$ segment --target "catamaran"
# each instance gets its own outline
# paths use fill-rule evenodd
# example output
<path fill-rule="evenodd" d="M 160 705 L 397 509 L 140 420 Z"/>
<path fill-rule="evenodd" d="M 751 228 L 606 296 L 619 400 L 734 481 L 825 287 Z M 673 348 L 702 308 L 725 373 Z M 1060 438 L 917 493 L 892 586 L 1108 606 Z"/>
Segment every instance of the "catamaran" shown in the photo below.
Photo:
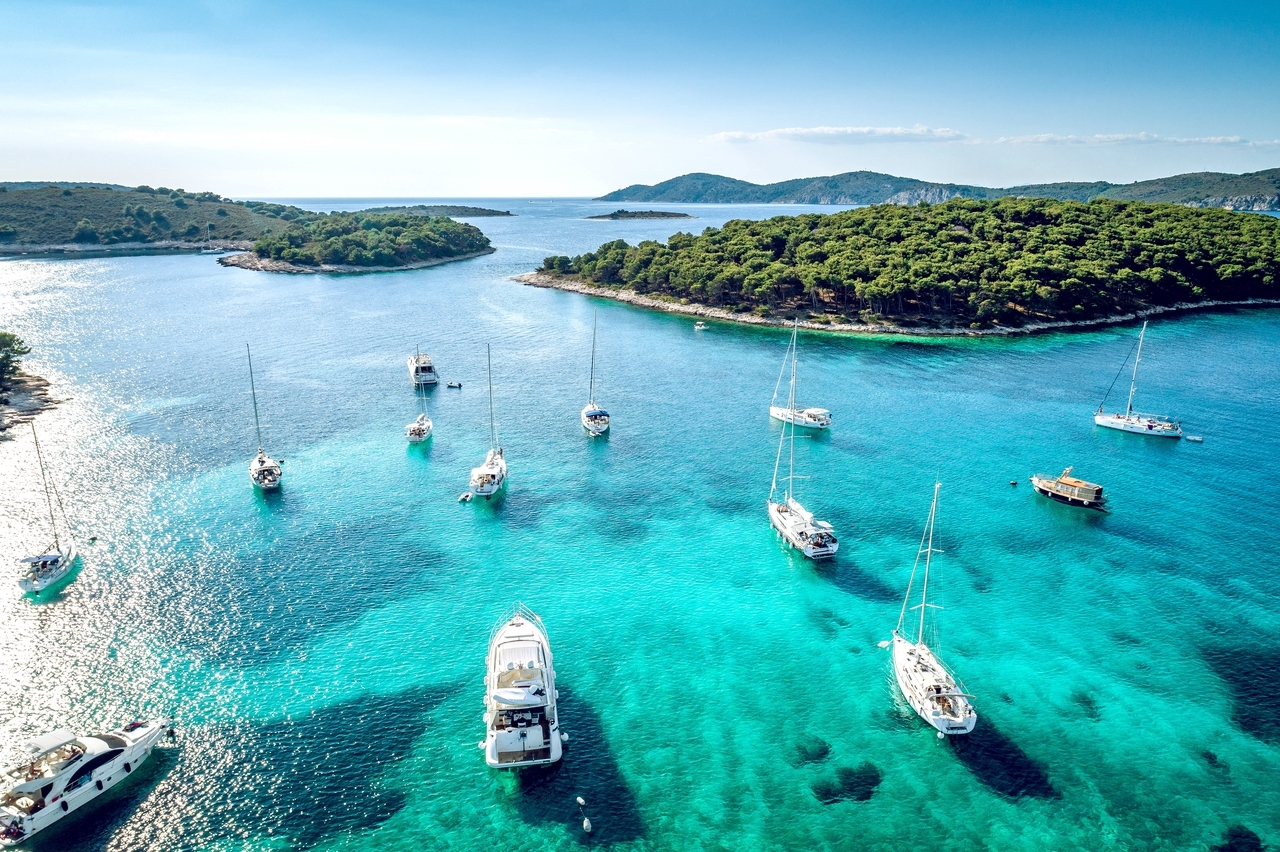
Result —
<path fill-rule="evenodd" d="M 798 318 L 793 326 L 793 335 L 788 347 L 775 389 L 774 397 L 770 407 L 770 416 L 777 420 L 807 428 L 824 429 L 830 427 L 832 421 L 829 410 L 815 407 L 801 409 L 796 406 L 793 393 L 786 407 L 777 405 L 782 378 L 785 373 L 788 361 L 792 364 L 794 373 L 798 328 Z"/>
<path fill-rule="evenodd" d="M 144 763 L 169 726 L 165 718 L 145 721 L 136 721 L 108 733 L 80 737 L 67 729 L 59 729 L 24 744 L 26 755 L 20 764 L 7 770 L 0 780 L 4 790 L 0 803 L 0 846 L 8 847 L 22 843 L 74 811 L 86 805 L 123 781 Z"/>
<path fill-rule="evenodd" d="M 483 496 L 487 501 L 502 488 L 507 478 L 507 466 L 497 434 L 496 423 L 494 416 L 491 356 L 491 348 L 486 344 L 488 369 L 490 413 L 490 448 L 482 465 L 471 470 L 468 494 L 472 496 Z"/>
<path fill-rule="evenodd" d="M 1145 320 L 1137 344 L 1137 349 L 1126 411 L 1122 414 L 1118 412 L 1110 414 L 1103 413 L 1110 387 L 1094 416 L 1095 424 L 1101 426 L 1122 431 L 1177 439 L 1183 437 L 1180 423 L 1170 421 L 1166 416 L 1143 414 L 1133 412 L 1133 401 L 1136 388 L 1136 381 L 1147 324 Z"/>
<path fill-rule="evenodd" d="M 596 319 L 593 314 L 593 330 L 589 398 L 587 405 L 582 409 L 580 417 L 583 427 L 591 437 L 596 437 L 608 431 L 610 423 L 609 414 L 595 403 L 594 396 L 594 368 L 596 345 Z"/>
<path fill-rule="evenodd" d="M 558 727 L 555 675 L 547 632 L 539 617 L 521 603 L 517 603 L 511 612 L 498 623 L 491 636 L 486 663 L 484 722 L 486 726 L 486 739 L 478 745 L 484 749 L 486 764 L 492 768 L 510 769 L 553 763 L 561 758 L 565 737 Z"/>
<path fill-rule="evenodd" d="M 76 556 L 76 544 L 64 511 L 63 520 L 67 528 L 65 544 L 58 530 L 54 509 L 54 497 L 62 510 L 62 502 L 46 472 L 34 422 L 31 426 L 49 514 L 53 541 L 52 547 L 46 547 L 40 555 L 25 558 L 20 562 L 26 567 L 18 582 L 22 591 L 38 593 L 62 580 L 70 571 Z"/>
<path fill-rule="evenodd" d="M 925 641 L 926 614 L 929 609 L 940 608 L 928 602 L 931 556 L 942 551 L 933 548 L 935 520 L 940 484 L 935 482 L 933 500 L 897 625 L 893 632 L 892 645 L 893 666 L 898 684 L 905 698 L 918 715 L 937 730 L 939 737 L 970 733 L 976 724 L 977 716 L 962 686 Z M 920 609 L 920 615 L 915 641 L 905 636 L 904 624 L 921 555 L 925 561 L 919 604 L 911 609 Z"/>
<path fill-rule="evenodd" d="M 256 388 L 254 380 L 251 356 L 248 343 L 246 349 L 248 358 L 256 433 L 258 442 L 257 454 L 249 464 L 249 475 L 253 485 L 264 490 L 273 490 L 279 486 L 282 476 L 282 469 L 280 463 L 270 458 L 265 452 L 262 445 L 259 414 L 256 399 Z"/>
<path fill-rule="evenodd" d="M 800 550 L 808 558 L 818 560 L 833 557 L 838 549 L 838 540 L 830 523 L 816 519 L 794 496 L 794 445 L 796 424 L 795 420 L 784 420 L 780 438 L 771 490 L 767 503 L 767 510 L 771 524 L 790 546 Z M 789 466 L 784 493 L 781 500 L 777 499 L 780 459 L 784 445 L 789 445 Z M 794 410 L 796 379 L 796 362 L 793 354 L 791 365 L 792 369 L 788 402 L 788 408 Z"/>
<path fill-rule="evenodd" d="M 415 387 L 437 385 L 439 378 L 430 356 L 422 353 L 416 347 L 414 356 L 410 356 L 407 361 L 411 381 Z"/>

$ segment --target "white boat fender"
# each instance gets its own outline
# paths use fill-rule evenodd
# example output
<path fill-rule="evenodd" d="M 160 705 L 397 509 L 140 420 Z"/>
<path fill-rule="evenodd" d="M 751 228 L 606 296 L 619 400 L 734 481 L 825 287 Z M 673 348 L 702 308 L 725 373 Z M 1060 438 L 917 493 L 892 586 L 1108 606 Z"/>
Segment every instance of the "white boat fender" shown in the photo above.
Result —
<path fill-rule="evenodd" d="M 569 736 L 567 733 L 561 732 L 560 735 L 561 741 L 566 744 L 569 740 Z"/>
<path fill-rule="evenodd" d="M 586 805 L 584 798 L 579 795 L 576 799 L 577 804 L 582 807 Z"/>
<path fill-rule="evenodd" d="M 484 749 L 486 745 L 485 741 L 480 741 L 476 743 L 477 748 L 481 749 L 482 750 Z"/>
<path fill-rule="evenodd" d="M 937 738 L 940 739 L 945 739 L 945 736 L 943 732 L 939 731 L 938 733 L 937 731 Z"/>
<path fill-rule="evenodd" d="M 584 832 L 589 834 L 592 830 L 592 826 L 591 822 L 588 818 L 584 817 L 582 825 Z"/>

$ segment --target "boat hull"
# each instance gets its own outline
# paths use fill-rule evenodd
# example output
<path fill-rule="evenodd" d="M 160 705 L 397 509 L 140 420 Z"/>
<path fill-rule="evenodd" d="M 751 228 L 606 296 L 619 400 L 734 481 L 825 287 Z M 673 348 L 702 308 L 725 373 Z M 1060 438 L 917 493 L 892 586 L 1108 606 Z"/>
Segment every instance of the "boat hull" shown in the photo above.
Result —
<path fill-rule="evenodd" d="M 1031 477 L 1032 488 L 1036 493 L 1055 501 L 1066 505 L 1089 509 L 1105 513 L 1109 512 L 1105 498 L 1100 500 L 1090 500 L 1061 494 L 1050 489 L 1045 482 L 1037 477 Z"/>
<path fill-rule="evenodd" d="M 1138 415 L 1127 416 L 1120 414 L 1097 414 L 1094 418 L 1096 425 L 1103 427 L 1125 432 L 1150 436 L 1177 439 L 1182 438 L 1182 431 L 1179 424 L 1153 417 Z"/>
<path fill-rule="evenodd" d="M 946 674 L 940 663 L 926 646 L 913 644 L 895 633 L 892 643 L 893 668 L 901 693 L 915 712 L 927 723 L 944 736 L 964 735 L 972 731 L 978 718 L 952 678 Z M 948 706 L 960 709 L 948 714 L 936 700 L 929 697 L 931 688 L 939 689 Z"/>
<path fill-rule="evenodd" d="M 800 427 L 820 430 L 829 428 L 831 424 L 831 418 L 825 414 L 810 413 L 812 410 L 798 409 L 790 409 L 779 406 L 770 406 L 770 414 L 771 418 L 784 422 L 793 424 Z"/>
<path fill-rule="evenodd" d="M 807 558 L 818 561 L 834 558 L 838 549 L 838 542 L 832 535 L 829 543 L 817 545 L 794 524 L 789 522 L 788 513 L 782 510 L 783 504 L 768 503 L 768 511 L 771 525 L 790 547 L 800 551 Z"/>
<path fill-rule="evenodd" d="M 485 753 L 486 765 L 493 769 L 513 770 L 556 763 L 563 755 L 563 740 L 558 724 L 558 695 L 550 643 L 540 620 L 522 605 L 517 605 L 514 615 L 494 631 L 486 658 L 485 739 L 481 744 Z"/>
<path fill-rule="evenodd" d="M 580 421 L 585 431 L 592 437 L 598 437 L 608 432 L 611 423 L 607 417 L 602 418 L 598 417 L 592 418 L 587 416 L 587 412 L 595 409 L 593 405 L 588 405 L 580 415 Z"/>
<path fill-rule="evenodd" d="M 410 356 L 407 362 L 411 383 L 416 387 L 436 385 L 439 381 L 438 373 L 434 369 L 433 364 L 428 360 L 419 368 L 415 356 Z"/>
<path fill-rule="evenodd" d="M 69 574 L 78 555 L 74 541 L 70 541 L 67 546 L 66 550 L 61 552 L 61 558 L 53 569 L 33 576 L 34 572 L 30 572 L 19 580 L 19 586 L 26 593 L 39 593 L 63 581 Z"/>
<path fill-rule="evenodd" d="M 469 482 L 469 490 L 472 495 L 489 499 L 501 491 L 507 480 L 508 470 L 504 457 L 490 450 L 483 465 L 472 470 Z"/>

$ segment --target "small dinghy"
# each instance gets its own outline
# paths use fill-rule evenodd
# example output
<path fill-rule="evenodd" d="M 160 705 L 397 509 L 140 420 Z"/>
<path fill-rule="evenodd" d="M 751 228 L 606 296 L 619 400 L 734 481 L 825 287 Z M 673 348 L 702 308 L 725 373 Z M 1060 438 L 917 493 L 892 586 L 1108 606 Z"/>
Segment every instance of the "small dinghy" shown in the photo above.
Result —
<path fill-rule="evenodd" d="M 458 389 L 462 389 L 462 382 L 451 381 L 446 384 L 448 388 Z"/>

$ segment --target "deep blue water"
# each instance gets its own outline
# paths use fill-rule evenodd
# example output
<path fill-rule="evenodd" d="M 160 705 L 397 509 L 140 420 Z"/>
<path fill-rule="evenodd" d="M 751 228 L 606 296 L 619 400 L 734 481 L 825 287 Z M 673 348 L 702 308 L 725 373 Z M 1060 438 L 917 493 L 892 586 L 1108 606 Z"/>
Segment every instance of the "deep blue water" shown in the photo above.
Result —
<path fill-rule="evenodd" d="M 1279 843 L 1280 645 L 1275 413 L 1280 407 L 1280 310 L 1159 319 L 1148 328 L 1138 406 L 1179 418 L 1204 444 L 1152 440 L 1095 429 L 1090 416 L 1137 335 L 1134 327 L 1009 340 L 908 341 L 801 334 L 799 400 L 833 410 L 831 433 L 798 442 L 799 496 L 842 534 L 839 559 L 819 568 L 780 549 L 763 513 L 779 434 L 766 413 L 788 336 L 781 331 L 694 321 L 511 282 L 546 257 L 800 208 L 692 206 L 695 222 L 592 222 L 580 218 L 619 204 L 481 199 L 518 217 L 474 220 L 499 248 L 495 255 L 430 269 L 368 276 L 279 276 L 219 267 L 209 255 L 0 262 L 0 324 L 34 344 L 29 369 L 50 379 L 64 403 L 38 420 L 51 471 L 61 485 L 85 552 L 78 578 L 51 602 L 0 596 L 8 646 L 0 756 L 12 763 L 21 740 L 62 724 L 91 730 L 144 714 L 173 714 L 183 735 L 145 774 L 90 815 L 42 837 L 36 849 L 745 849 L 908 849 L 1206 849 L 1237 824 Z M 556 770 L 517 778 L 487 771 L 480 753 L 483 659 L 492 622 L 516 599 L 539 611 L 552 634 L 570 746 Z M 980 726 L 966 742 L 939 743 L 897 697 L 886 653 L 936 477 L 942 482 L 937 579 L 941 651 L 974 696 Z M 45 544 L 46 528 L 31 437 L 0 441 L 0 553 L 9 561 Z M 484 344 L 492 343 L 498 425 L 511 467 L 510 490 L 498 505 L 456 503 L 487 444 Z M 426 395 L 436 434 L 426 447 L 406 447 L 401 429 L 417 412 L 404 361 L 418 344 L 463 388 Z M 285 459 L 286 483 L 278 495 L 255 495 L 244 470 L 255 446 L 243 344 L 252 341 L 268 450 Z M 1025 477 L 1066 467 L 1107 487 L 1113 514 L 1086 514 L 1036 498 Z M 614 414 L 610 438 L 592 443 L 579 427 L 594 313 L 599 312 L 598 400 Z M 588 843 L 580 828 L 579 794 L 596 828 Z"/>

